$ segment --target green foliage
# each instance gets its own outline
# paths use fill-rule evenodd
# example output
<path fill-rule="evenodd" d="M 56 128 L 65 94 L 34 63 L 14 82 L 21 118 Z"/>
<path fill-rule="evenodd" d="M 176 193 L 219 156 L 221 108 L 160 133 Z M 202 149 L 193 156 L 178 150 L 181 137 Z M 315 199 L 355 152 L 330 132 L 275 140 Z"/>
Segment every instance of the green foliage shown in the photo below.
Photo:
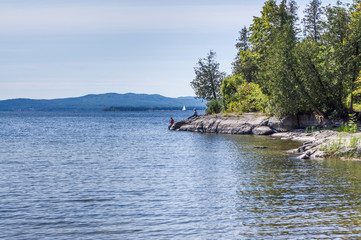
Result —
<path fill-rule="evenodd" d="M 265 109 L 267 102 L 267 96 L 262 93 L 261 89 L 258 84 L 252 83 L 247 82 L 241 75 L 234 75 L 224 79 L 221 86 L 221 91 L 223 98 L 224 107 L 225 111 L 232 112 L 245 112 L 262 111 Z"/>
<path fill-rule="evenodd" d="M 343 140 L 341 135 L 339 135 L 338 139 L 332 141 L 326 145 L 324 145 L 321 149 L 321 150 L 326 152 L 328 154 L 326 155 L 332 156 L 336 154 L 341 150 L 343 146 L 345 141 Z"/>
<path fill-rule="evenodd" d="M 354 96 L 354 101 L 355 101 L 353 105 L 353 109 L 357 112 L 361 112 L 361 71 L 359 72 L 359 76 L 357 80 L 357 81 L 354 82 L 354 89 L 356 89 L 352 92 L 353 98 Z"/>
<path fill-rule="evenodd" d="M 308 37 L 314 41 L 319 41 L 322 33 L 323 29 L 322 15 L 323 11 L 321 7 L 321 1 L 319 0 L 312 0 L 306 7 L 305 12 L 304 10 L 305 15 L 302 21 L 304 26 L 304 33 L 306 37 Z"/>
<path fill-rule="evenodd" d="M 347 80 L 348 80 L 349 91 L 347 93 L 351 94 L 350 108 L 349 112 L 353 112 L 354 95 L 352 94 L 359 85 L 358 78 L 361 66 L 361 1 L 355 1 L 356 4 L 350 9 L 350 21 L 347 30 L 347 34 L 345 38 L 344 47 L 345 51 L 347 54 L 346 64 L 349 76 Z"/>
<path fill-rule="evenodd" d="M 337 129 L 337 131 L 347 133 L 354 133 L 358 132 L 357 118 L 355 113 L 353 114 L 349 114 L 349 119 L 347 123 L 345 124 L 344 124 Z"/>
<path fill-rule="evenodd" d="M 242 74 L 248 82 L 250 82 L 254 81 L 256 72 L 257 72 L 258 68 L 255 59 L 255 57 L 250 49 L 250 44 L 248 41 L 249 37 L 249 33 L 247 28 L 245 26 L 240 32 L 240 37 L 238 38 L 238 42 L 236 43 L 236 47 L 238 51 L 235 61 L 233 64 L 233 71 L 234 75 L 237 75 Z"/>
<path fill-rule="evenodd" d="M 350 146 L 351 148 L 355 148 L 359 146 L 360 146 L 361 142 L 361 138 L 358 136 L 353 136 L 350 141 Z"/>
<path fill-rule="evenodd" d="M 258 47 L 253 49 L 255 54 L 259 56 L 258 61 L 259 70 L 256 81 L 262 88 L 263 92 L 268 95 L 273 106 L 271 107 L 273 114 L 279 115 L 288 114 L 295 114 L 308 111 L 313 108 L 314 100 L 302 83 L 301 77 L 298 71 L 298 65 L 296 52 L 297 42 L 297 32 L 296 23 L 297 17 L 295 13 L 295 5 L 292 1 L 286 6 L 286 1 L 282 1 L 279 6 L 273 1 L 269 1 L 265 3 L 261 18 L 255 18 L 251 28 L 253 32 L 250 38 L 252 45 Z"/>
<path fill-rule="evenodd" d="M 245 25 L 239 33 L 240 35 L 238 39 L 237 38 L 238 42 L 236 44 L 236 48 L 239 50 L 247 51 L 249 47 L 248 39 L 249 35 L 248 30 L 246 26 Z"/>
<path fill-rule="evenodd" d="M 246 28 L 242 29 L 238 45 L 238 52 L 234 67 L 234 73 L 243 75 L 248 82 L 257 83 L 268 97 L 268 105 L 267 110 L 276 115 L 292 115 L 304 112 L 315 112 L 320 115 L 336 117 L 347 113 L 346 101 L 352 92 L 361 92 L 357 90 L 361 84 L 357 79 L 361 66 L 361 4 L 358 0 L 349 9 L 340 2 L 333 6 L 322 8 L 320 0 L 311 0 L 304 11 L 303 26 L 305 37 L 300 39 L 296 13 L 297 7 L 295 2 L 283 0 L 278 4 L 273 0 L 269 0 L 264 3 L 260 17 L 255 17 L 247 32 Z M 349 103 L 349 112 L 353 112 L 356 96 L 351 95 Z M 244 42 L 248 38 L 248 44 Z M 230 108 L 238 108 L 237 105 Z"/>
<path fill-rule="evenodd" d="M 243 75 L 248 82 L 254 82 L 256 78 L 256 74 L 259 70 L 257 65 L 256 56 L 250 49 L 246 50 L 239 50 L 236 60 L 233 64 L 233 71 L 234 75 L 239 75 L 239 74 Z"/>
<path fill-rule="evenodd" d="M 361 156 L 361 147 L 360 149 L 361 141 L 361 137 L 360 135 L 356 135 L 349 137 L 344 137 L 344 136 L 340 134 L 338 138 L 338 139 L 332 141 L 326 144 L 321 147 L 321 150 L 325 152 L 328 157 L 334 157 L 355 158 L 360 158 Z"/>
<path fill-rule="evenodd" d="M 356 87 L 355 85 L 355 90 L 351 93 L 355 96 L 359 98 L 361 97 L 361 72 L 360 70 L 358 79 L 355 83 Z"/>
<path fill-rule="evenodd" d="M 318 127 L 312 126 L 310 127 L 306 127 L 305 132 L 306 133 L 315 133 L 313 132 L 318 131 L 321 129 Z"/>
<path fill-rule="evenodd" d="M 356 114 L 349 114 L 349 122 L 348 120 L 347 124 L 342 125 L 339 130 L 341 132 L 352 133 L 356 133 L 358 130 L 358 128 Z"/>
<path fill-rule="evenodd" d="M 191 84 L 195 91 L 197 96 L 208 100 L 217 99 L 221 96 L 224 110 L 228 112 L 263 111 L 267 113 L 279 116 L 310 112 L 315 112 L 321 116 L 335 118 L 342 117 L 357 110 L 361 111 L 361 2 L 357 0 L 353 5 L 343 5 L 339 0 L 335 6 L 329 5 L 323 8 L 320 0 L 311 0 L 304 11 L 303 26 L 304 37 L 300 39 L 296 2 L 292 0 L 282 0 L 279 4 L 274 0 L 268 0 L 264 4 L 259 17 L 254 17 L 252 23 L 249 28 L 245 27 L 240 31 L 240 36 L 236 44 L 237 56 L 233 65 L 233 76 L 227 77 L 220 86 L 225 74 L 218 71 L 219 64 L 214 61 L 215 53 L 211 51 L 206 59 L 201 59 L 195 69 L 196 77 Z M 211 103 L 212 108 L 217 104 Z"/>
<path fill-rule="evenodd" d="M 213 99 L 209 101 L 208 101 L 207 105 L 206 114 L 216 114 L 221 112 L 222 110 L 222 106 L 221 102 L 217 99 Z"/>
<path fill-rule="evenodd" d="M 196 75 L 195 79 L 191 82 L 191 86 L 195 91 L 196 96 L 208 100 L 217 99 L 220 93 L 219 93 L 222 80 L 225 76 L 225 73 L 219 71 L 219 63 L 215 62 L 216 52 L 210 51 L 206 58 L 200 59 L 199 60 L 196 67 L 194 69 Z"/>
<path fill-rule="evenodd" d="M 325 9 L 325 14 L 326 20 L 324 24 L 325 28 L 324 33 L 321 37 L 322 41 L 323 51 L 325 58 L 323 61 L 325 66 L 325 74 L 334 84 L 332 87 L 335 93 L 335 98 L 337 102 L 337 111 L 341 114 L 346 114 L 345 103 L 350 90 L 349 82 L 350 77 L 349 70 L 347 66 L 347 62 L 348 54 L 345 47 L 345 43 L 347 36 L 350 19 L 350 15 L 345 6 L 344 7 L 339 1 L 336 6 L 327 6 Z"/>

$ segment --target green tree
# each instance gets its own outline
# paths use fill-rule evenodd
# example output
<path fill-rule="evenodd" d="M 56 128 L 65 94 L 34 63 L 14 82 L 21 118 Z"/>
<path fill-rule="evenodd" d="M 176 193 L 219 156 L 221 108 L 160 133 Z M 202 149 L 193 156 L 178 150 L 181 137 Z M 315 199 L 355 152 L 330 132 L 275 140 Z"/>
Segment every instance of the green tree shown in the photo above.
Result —
<path fill-rule="evenodd" d="M 254 17 L 253 22 L 250 27 L 251 34 L 249 37 L 249 41 L 252 47 L 252 51 L 256 54 L 257 61 L 261 62 L 265 58 L 267 54 L 267 50 L 272 40 L 272 29 L 274 26 L 275 20 L 277 16 L 278 7 L 275 0 L 269 0 L 265 2 L 261 12 L 261 17 Z"/>
<path fill-rule="evenodd" d="M 245 25 L 239 33 L 240 35 L 236 44 L 237 45 L 235 45 L 238 50 L 247 51 L 249 47 L 248 38 L 249 38 L 248 33 L 249 35 L 248 30 L 246 26 Z"/>
<path fill-rule="evenodd" d="M 249 29 L 250 33 L 248 41 L 249 41 L 251 47 L 251 51 L 243 52 L 243 58 L 252 59 L 252 61 L 257 68 L 253 77 L 252 82 L 255 82 L 261 86 L 264 93 L 271 96 L 271 88 L 269 80 L 269 77 L 267 77 L 266 64 L 269 55 L 271 55 L 270 47 L 273 41 L 274 37 L 274 29 L 277 16 L 278 7 L 275 0 L 267 0 L 262 8 L 261 15 L 260 17 L 254 17 L 253 21 Z M 236 73 L 242 73 L 241 71 Z"/>
<path fill-rule="evenodd" d="M 309 94 L 312 100 L 313 105 L 313 110 L 318 109 L 318 113 L 322 115 L 328 115 L 332 112 L 337 108 L 337 96 L 334 90 L 336 86 L 333 79 L 331 78 L 327 67 L 329 59 L 327 59 L 328 55 L 324 53 L 324 47 L 314 40 L 310 38 L 305 38 L 302 42 L 298 43 L 296 50 L 297 64 L 297 70 L 301 80 L 303 86 Z"/>
<path fill-rule="evenodd" d="M 348 29 L 347 36 L 344 43 L 347 54 L 348 52 L 348 57 L 346 61 L 348 66 L 349 78 L 349 91 L 348 93 L 350 97 L 350 105 L 349 112 L 353 114 L 353 109 L 354 97 L 352 93 L 355 91 L 357 83 L 357 79 L 359 75 L 361 64 L 361 1 L 356 2 L 351 8 L 350 21 Z"/>
<path fill-rule="evenodd" d="M 327 76 L 333 84 L 332 87 L 335 94 L 337 105 L 335 109 L 338 113 L 338 115 L 346 115 L 347 113 L 345 106 L 346 99 L 349 94 L 348 74 L 347 63 L 348 53 L 345 48 L 344 44 L 347 36 L 348 27 L 350 20 L 350 16 L 345 6 L 338 0 L 336 6 L 327 6 L 325 9 L 326 20 L 324 26 L 324 33 L 321 37 L 324 57 L 325 61 L 324 60 L 325 71 Z"/>
<path fill-rule="evenodd" d="M 209 101 L 213 99 L 217 99 L 220 94 L 220 88 L 222 81 L 226 74 L 226 73 L 219 71 L 219 63 L 215 62 L 216 53 L 211 50 L 206 58 L 200 59 L 199 60 L 196 67 L 194 67 L 195 75 L 196 75 L 195 79 L 191 83 L 191 85 L 194 90 L 197 97 L 205 99 Z"/>
<path fill-rule="evenodd" d="M 282 0 L 279 5 L 273 0 L 269 0 L 264 3 L 260 17 L 255 17 L 249 29 L 243 27 L 236 45 L 238 52 L 233 70 L 234 76 L 226 78 L 223 82 L 221 90 L 225 109 L 229 111 L 247 109 L 247 97 L 252 98 L 250 87 L 244 81 L 257 84 L 268 97 L 268 106 L 272 107 L 273 114 L 280 115 L 295 114 L 312 111 L 324 116 L 346 116 L 348 112 L 352 113 L 355 100 L 361 101 L 359 73 L 361 69 L 361 0 L 355 0 L 353 6 L 345 5 L 338 1 L 335 6 L 329 6 L 321 8 L 321 0 L 311 0 L 304 11 L 305 15 L 303 22 L 304 38 L 300 38 L 298 25 L 297 6 L 295 0 Z M 356 109 L 361 109 L 359 105 Z"/>
<path fill-rule="evenodd" d="M 305 10 L 305 16 L 302 21 L 304 32 L 306 38 L 302 39 L 297 45 L 295 55 L 297 59 L 297 70 L 301 80 L 303 87 L 309 94 L 312 106 L 311 110 L 315 111 L 322 115 L 329 115 L 337 106 L 337 102 L 334 89 L 334 82 L 328 73 L 327 68 L 329 62 L 327 51 L 329 51 L 323 44 L 321 38 L 323 33 L 324 23 L 322 19 L 323 15 L 323 11 L 321 7 L 321 1 L 317 0 L 312 0 Z"/>
<path fill-rule="evenodd" d="M 319 0 L 312 0 L 306 7 L 304 11 L 304 17 L 302 20 L 302 22 L 304 26 L 304 32 L 305 36 L 310 38 L 315 41 L 319 41 L 323 31 L 323 24 L 322 17 L 323 11 L 321 6 L 322 2 Z"/>
<path fill-rule="evenodd" d="M 233 74 L 238 75 L 238 74 L 242 74 L 248 82 L 252 82 L 255 78 L 255 74 L 258 69 L 255 60 L 254 56 L 250 48 L 250 44 L 248 40 L 249 36 L 248 37 L 249 33 L 247 27 L 245 27 L 239 32 L 241 36 L 237 39 L 238 41 L 236 44 L 237 51 L 237 55 L 235 59 L 235 62 L 233 62 Z"/>
<path fill-rule="evenodd" d="M 298 19 L 297 14 L 297 7 L 294 1 L 288 2 L 284 0 L 278 5 L 273 1 L 266 2 L 262 12 L 262 18 L 255 18 L 251 27 L 252 33 L 250 38 L 253 46 L 257 46 L 256 50 L 258 65 L 260 70 L 257 76 L 257 83 L 261 86 L 264 93 L 270 96 L 270 100 L 274 106 L 275 113 L 279 115 L 286 114 L 294 114 L 312 109 L 315 105 L 314 101 L 309 93 L 303 84 L 298 70 L 296 54 L 296 49 L 298 41 L 297 35 L 299 31 L 296 24 Z"/>

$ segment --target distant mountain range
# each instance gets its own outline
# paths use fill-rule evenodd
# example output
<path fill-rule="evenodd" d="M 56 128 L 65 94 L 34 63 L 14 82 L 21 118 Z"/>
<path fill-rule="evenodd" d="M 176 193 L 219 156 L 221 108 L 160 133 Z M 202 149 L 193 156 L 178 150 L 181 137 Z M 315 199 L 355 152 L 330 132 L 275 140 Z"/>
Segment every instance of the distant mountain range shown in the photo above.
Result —
<path fill-rule="evenodd" d="M 180 111 L 184 105 L 189 109 L 193 108 L 204 109 L 206 104 L 202 100 L 191 97 L 184 97 L 172 98 L 166 97 L 156 94 L 140 94 L 128 93 L 124 94 L 110 93 L 104 94 L 91 94 L 79 97 L 47 100 L 24 99 L 24 98 L 4 100 L 0 101 L 0 111 L 99 111 L 103 110 L 110 111 L 149 110 L 174 110 L 179 109 Z"/>

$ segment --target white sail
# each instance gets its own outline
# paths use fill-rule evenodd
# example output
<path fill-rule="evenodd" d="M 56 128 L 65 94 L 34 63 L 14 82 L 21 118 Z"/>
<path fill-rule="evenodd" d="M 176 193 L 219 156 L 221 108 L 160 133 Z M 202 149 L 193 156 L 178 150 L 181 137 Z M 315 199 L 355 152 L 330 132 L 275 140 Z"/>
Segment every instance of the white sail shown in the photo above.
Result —
<path fill-rule="evenodd" d="M 186 109 L 185 105 L 184 107 L 183 105 L 182 111 L 185 111 Z"/>

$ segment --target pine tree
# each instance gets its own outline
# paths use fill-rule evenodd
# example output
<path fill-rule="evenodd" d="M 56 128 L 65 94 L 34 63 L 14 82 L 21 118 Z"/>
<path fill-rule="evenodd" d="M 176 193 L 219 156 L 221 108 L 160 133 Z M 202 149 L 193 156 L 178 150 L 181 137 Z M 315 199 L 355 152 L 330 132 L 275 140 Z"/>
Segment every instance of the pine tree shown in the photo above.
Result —
<path fill-rule="evenodd" d="M 305 16 L 304 17 L 302 21 L 302 22 L 304 26 L 304 32 L 305 36 L 310 38 L 315 41 L 319 41 L 323 31 L 323 24 L 322 17 L 323 11 L 321 7 L 322 3 L 320 0 L 312 0 L 306 7 L 304 11 Z"/>
<path fill-rule="evenodd" d="M 337 105 L 336 109 L 339 115 L 345 115 L 346 111 L 344 104 L 348 95 L 348 78 L 349 76 L 347 66 L 348 52 L 345 48 L 345 41 L 347 36 L 348 26 L 350 22 L 350 16 L 346 8 L 338 0 L 336 6 L 327 6 L 325 9 L 325 16 L 326 16 L 324 33 L 321 37 L 322 41 L 323 52 L 325 61 L 325 72 L 327 72 L 327 77 L 334 83 L 333 88 L 337 101 Z"/>
<path fill-rule="evenodd" d="M 249 47 L 248 38 L 248 30 L 246 26 L 245 25 L 239 33 L 240 35 L 238 39 L 237 38 L 238 42 L 237 41 L 236 45 L 235 45 L 238 51 L 247 51 Z"/>
<path fill-rule="evenodd" d="M 239 33 L 240 33 L 240 35 L 236 44 L 237 51 L 237 55 L 235 59 L 235 62 L 231 63 L 233 64 L 233 74 L 237 75 L 240 74 L 249 82 L 253 81 L 255 77 L 254 76 L 257 69 L 252 52 L 250 48 L 250 44 L 248 40 L 249 38 L 249 33 L 247 27 L 244 27 Z"/>
<path fill-rule="evenodd" d="M 349 93 L 353 93 L 356 88 L 356 82 L 358 78 L 361 66 L 361 2 L 358 2 L 351 8 L 350 21 L 346 39 L 345 42 L 345 48 L 348 54 L 347 64 L 350 77 L 349 89 Z M 353 106 L 354 98 L 353 94 L 349 94 L 350 96 L 350 104 L 349 113 L 353 113 Z"/>

